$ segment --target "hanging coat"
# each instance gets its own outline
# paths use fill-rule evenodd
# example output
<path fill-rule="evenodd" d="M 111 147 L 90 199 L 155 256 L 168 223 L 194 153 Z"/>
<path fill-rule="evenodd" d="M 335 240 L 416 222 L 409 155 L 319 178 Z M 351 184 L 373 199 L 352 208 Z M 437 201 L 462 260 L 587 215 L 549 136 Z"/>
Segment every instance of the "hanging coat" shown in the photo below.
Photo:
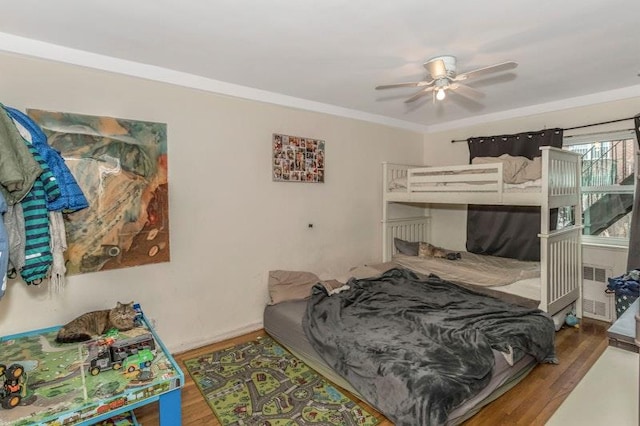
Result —
<path fill-rule="evenodd" d="M 10 107 L 5 106 L 3 107 L 18 125 L 21 132 L 27 132 L 29 137 L 25 137 L 37 149 L 39 154 L 46 162 L 57 181 L 61 194 L 57 199 L 51 201 L 47 200 L 47 209 L 50 211 L 61 211 L 65 213 L 73 212 L 86 208 L 89 204 L 83 192 L 66 164 L 64 159 L 58 151 L 48 145 L 46 136 L 40 127 L 29 117 L 20 111 Z"/>
<path fill-rule="evenodd" d="M 24 217 L 21 202 L 8 206 L 7 212 L 4 215 L 4 222 L 5 228 L 8 234 L 9 250 L 9 265 L 7 274 L 10 279 L 16 278 L 18 271 L 24 267 L 25 263 L 25 230 Z"/>
<path fill-rule="evenodd" d="M 4 197 L 7 204 L 12 205 L 20 201 L 28 193 L 36 179 L 42 171 L 37 162 L 30 153 L 14 123 L 3 108 L 0 108 L 0 192 Z"/>

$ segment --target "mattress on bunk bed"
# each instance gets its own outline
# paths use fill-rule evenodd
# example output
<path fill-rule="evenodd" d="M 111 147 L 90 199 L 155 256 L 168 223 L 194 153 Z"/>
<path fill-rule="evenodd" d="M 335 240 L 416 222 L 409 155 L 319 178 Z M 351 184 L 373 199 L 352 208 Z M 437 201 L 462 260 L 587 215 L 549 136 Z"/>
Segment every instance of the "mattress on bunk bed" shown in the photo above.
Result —
<path fill-rule="evenodd" d="M 540 277 L 540 261 L 525 261 L 503 257 L 483 255 L 467 252 L 461 252 L 461 259 L 453 260 L 441 258 L 412 256 L 398 253 L 393 256 L 393 262 L 407 268 L 425 275 L 434 274 L 445 280 L 461 283 L 470 283 L 476 286 L 484 286 L 491 287 L 504 286 L 522 280 Z"/>
<path fill-rule="evenodd" d="M 329 366 L 312 346 L 306 336 L 302 326 L 302 320 L 307 308 L 308 300 L 294 300 L 266 306 L 264 313 L 264 327 L 266 332 L 309 366 L 336 384 L 347 390 L 375 407 L 371 402 L 364 397 L 344 378 Z M 477 413 L 481 408 L 509 390 L 521 380 L 537 365 L 537 361 L 530 355 L 525 355 L 511 366 L 506 360 L 503 354 L 493 349 L 494 367 L 487 385 L 475 395 L 464 401 L 450 411 L 446 425 L 457 425 Z"/>

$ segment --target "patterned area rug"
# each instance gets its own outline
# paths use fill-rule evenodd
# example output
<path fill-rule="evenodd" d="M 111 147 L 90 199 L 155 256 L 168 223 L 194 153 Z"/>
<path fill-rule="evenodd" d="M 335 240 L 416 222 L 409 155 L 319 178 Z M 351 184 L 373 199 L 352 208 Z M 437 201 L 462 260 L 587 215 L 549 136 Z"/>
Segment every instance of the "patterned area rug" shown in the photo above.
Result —
<path fill-rule="evenodd" d="M 372 426 L 378 423 L 377 419 L 356 403 L 347 397 L 334 386 L 267 336 L 260 339 L 184 361 L 187 369 L 222 425 L 249 425 L 272 426 L 297 425 L 357 425 Z"/>

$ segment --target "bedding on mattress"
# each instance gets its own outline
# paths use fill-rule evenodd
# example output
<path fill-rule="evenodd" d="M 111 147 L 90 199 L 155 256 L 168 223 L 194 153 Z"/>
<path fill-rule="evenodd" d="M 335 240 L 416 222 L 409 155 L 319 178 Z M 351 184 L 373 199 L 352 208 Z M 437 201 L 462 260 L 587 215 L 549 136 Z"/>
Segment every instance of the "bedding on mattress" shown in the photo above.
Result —
<path fill-rule="evenodd" d="M 329 296 L 322 286 L 315 286 L 301 324 L 313 347 L 331 367 L 344 377 L 371 403 L 398 425 L 428 425 L 446 424 L 451 410 L 483 390 L 491 380 L 495 363 L 494 350 L 501 352 L 512 363 L 519 362 L 527 353 L 540 362 L 555 362 L 554 331 L 553 321 L 543 312 L 514 305 L 474 292 L 432 276 L 425 279 L 406 269 L 392 269 L 377 277 L 349 281 L 350 290 Z"/>
<path fill-rule="evenodd" d="M 478 286 L 485 286 L 492 287 L 508 285 L 521 280 L 540 277 L 540 262 L 524 261 L 502 257 L 481 255 L 462 251 L 460 259 L 454 261 L 440 258 L 423 258 L 399 254 L 394 255 L 393 261 L 402 266 L 425 275 L 434 274 L 445 280 L 460 283 L 468 283 Z"/>
<path fill-rule="evenodd" d="M 286 348 L 310 367 L 334 383 L 372 405 L 374 405 L 356 390 L 341 376 L 333 370 L 320 356 L 310 344 L 302 328 L 302 319 L 305 313 L 307 305 L 307 300 L 292 300 L 265 307 L 263 320 L 265 331 Z M 494 360 L 494 366 L 490 382 L 476 395 L 468 399 L 451 411 L 446 425 L 457 425 L 475 414 L 480 408 L 493 400 L 508 390 L 531 371 L 537 363 L 533 357 L 527 355 L 511 367 L 500 352 L 493 350 Z"/>

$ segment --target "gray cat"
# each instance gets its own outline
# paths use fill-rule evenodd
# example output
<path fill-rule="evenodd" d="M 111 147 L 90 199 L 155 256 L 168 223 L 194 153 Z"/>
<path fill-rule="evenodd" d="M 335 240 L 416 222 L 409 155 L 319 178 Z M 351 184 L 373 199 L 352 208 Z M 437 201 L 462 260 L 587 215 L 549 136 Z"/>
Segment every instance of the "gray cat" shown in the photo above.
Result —
<path fill-rule="evenodd" d="M 135 318 L 137 314 L 136 310 L 133 308 L 134 302 L 124 303 L 117 302 L 116 307 L 110 309 L 88 312 L 74 319 L 62 327 L 59 331 L 56 338 L 56 342 L 61 343 L 68 343 L 86 341 L 105 333 L 110 329 L 115 328 L 121 331 L 125 331 L 133 328 Z"/>

